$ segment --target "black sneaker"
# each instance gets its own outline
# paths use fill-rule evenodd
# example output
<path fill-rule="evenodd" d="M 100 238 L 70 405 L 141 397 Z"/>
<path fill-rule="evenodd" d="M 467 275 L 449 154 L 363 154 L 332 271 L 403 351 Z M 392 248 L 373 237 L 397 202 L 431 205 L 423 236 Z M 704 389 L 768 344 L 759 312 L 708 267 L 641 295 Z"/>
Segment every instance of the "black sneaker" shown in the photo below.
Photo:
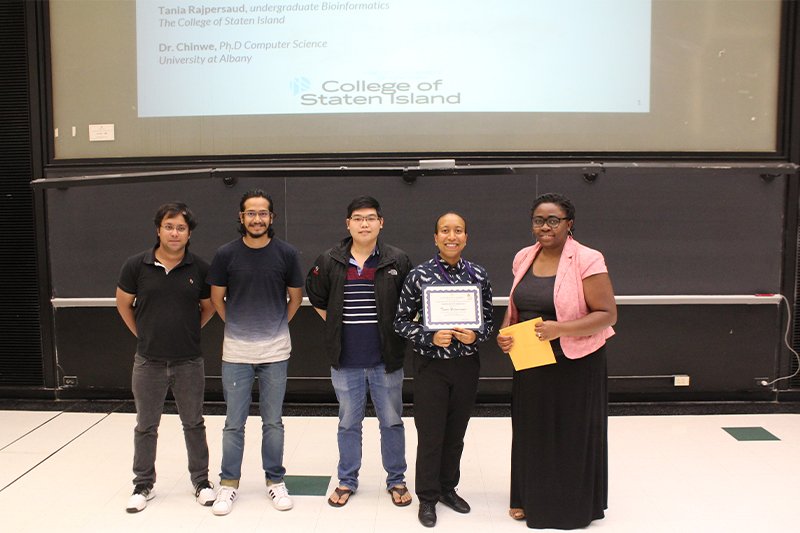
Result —
<path fill-rule="evenodd" d="M 216 497 L 216 492 L 213 488 L 213 484 L 206 479 L 195 486 L 195 494 L 196 500 L 201 506 L 212 506 Z"/>
<path fill-rule="evenodd" d="M 148 501 L 155 497 L 155 493 L 153 487 L 143 484 L 136 485 L 132 494 L 128 501 L 126 509 L 127 513 L 136 513 L 142 511 L 146 506 Z"/>

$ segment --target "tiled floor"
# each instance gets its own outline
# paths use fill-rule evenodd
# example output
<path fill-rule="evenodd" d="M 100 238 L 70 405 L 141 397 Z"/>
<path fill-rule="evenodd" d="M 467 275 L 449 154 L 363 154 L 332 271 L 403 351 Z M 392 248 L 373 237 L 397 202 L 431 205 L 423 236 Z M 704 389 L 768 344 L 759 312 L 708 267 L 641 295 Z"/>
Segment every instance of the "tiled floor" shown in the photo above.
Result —
<path fill-rule="evenodd" d="M 416 520 L 416 504 L 406 508 L 395 508 L 384 490 L 375 418 L 366 419 L 361 489 L 344 509 L 328 507 L 324 496 L 296 495 L 294 509 L 285 513 L 274 510 L 266 498 L 259 458 L 260 421 L 252 416 L 248 421 L 244 471 L 239 499 L 230 515 L 220 518 L 194 502 L 186 470 L 185 450 L 178 417 L 165 414 L 159 440 L 157 496 L 141 514 L 127 514 L 124 509 L 130 492 L 133 414 L 15 411 L 0 411 L 0 530 L 5 531 L 113 532 L 212 531 L 224 528 L 237 533 L 254 531 L 350 533 L 425 530 Z M 617 416 L 610 418 L 610 500 L 606 518 L 588 529 L 615 533 L 800 531 L 797 491 L 800 478 L 800 414 L 761 415 L 655 416 Z M 519 532 L 527 529 L 507 516 L 511 430 L 509 418 L 473 418 L 467 434 L 459 493 L 472 504 L 472 513 L 461 516 L 439 505 L 436 532 Z M 285 465 L 292 476 L 334 476 L 328 488 L 335 484 L 337 419 L 330 417 L 286 417 Z M 212 478 L 215 482 L 220 456 L 223 416 L 207 416 Z M 406 419 L 408 462 L 414 464 L 416 436 L 412 419 Z M 313 479 L 288 478 L 301 491 L 313 491 Z M 771 435 L 779 440 L 751 440 Z M 413 465 L 407 479 L 413 488 Z"/>

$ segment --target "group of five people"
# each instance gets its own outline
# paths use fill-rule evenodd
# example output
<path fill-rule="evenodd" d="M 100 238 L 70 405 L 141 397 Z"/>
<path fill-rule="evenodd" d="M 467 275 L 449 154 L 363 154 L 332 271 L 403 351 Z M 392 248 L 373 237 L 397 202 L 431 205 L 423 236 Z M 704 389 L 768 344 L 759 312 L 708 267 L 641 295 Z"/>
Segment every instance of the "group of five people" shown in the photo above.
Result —
<path fill-rule="evenodd" d="M 414 268 L 406 253 L 379 238 L 385 221 L 378 201 L 366 195 L 354 199 L 348 207 L 345 223 L 350 236 L 318 256 L 304 277 L 296 248 L 274 236 L 274 202 L 263 190 L 245 192 L 239 204 L 239 237 L 218 249 L 210 266 L 189 251 L 189 239 L 197 223 L 187 205 L 177 202 L 161 205 L 155 216 L 156 246 L 126 260 L 116 290 L 117 311 L 138 340 L 131 382 L 137 414 L 134 436 L 134 490 L 127 504 L 128 512 L 140 512 L 154 496 L 157 431 L 167 391 L 172 391 L 183 428 L 195 498 L 218 516 L 231 513 L 241 479 L 245 427 L 256 376 L 262 428 L 261 454 L 267 493 L 277 510 L 289 510 L 293 505 L 283 475 L 284 430 L 281 418 L 291 346 L 288 324 L 301 305 L 303 288 L 324 323 L 324 344 L 331 365 L 331 381 L 339 404 L 337 485 L 328 498 L 329 505 L 342 508 L 357 491 L 362 454 L 362 425 L 369 394 L 379 423 L 382 464 L 386 472 L 386 489 L 394 505 L 404 507 L 413 501 L 406 484 L 405 435 L 402 417 L 405 341 L 412 341 L 414 416 L 418 437 L 415 478 L 419 522 L 428 528 L 437 524 L 436 504 L 441 503 L 460 513 L 469 513 L 470 505 L 457 494 L 464 437 L 477 393 L 479 373 L 478 345 L 493 334 L 492 290 L 486 269 L 461 257 L 468 238 L 466 219 L 454 212 L 446 212 L 434 222 L 434 257 Z M 532 527 L 580 528 L 603 516 L 607 505 L 607 417 L 605 340 L 612 335 L 617 311 L 603 255 L 572 240 L 575 207 L 562 195 L 546 194 L 536 199 L 531 215 L 536 244 L 519 252 L 513 265 L 514 283 L 504 326 L 540 315 L 544 320 L 536 325 L 537 338 L 552 345 L 558 364 L 514 372 L 512 407 L 513 436 L 510 516 Z M 204 362 L 200 349 L 200 330 L 216 312 L 225 323 L 222 353 L 222 384 L 226 408 L 219 489 L 208 480 L 208 450 L 203 418 Z M 449 284 L 474 286 L 483 318 L 478 327 L 425 328 L 424 287 Z M 497 335 L 498 346 L 507 353 L 515 345 L 513 336 Z"/>

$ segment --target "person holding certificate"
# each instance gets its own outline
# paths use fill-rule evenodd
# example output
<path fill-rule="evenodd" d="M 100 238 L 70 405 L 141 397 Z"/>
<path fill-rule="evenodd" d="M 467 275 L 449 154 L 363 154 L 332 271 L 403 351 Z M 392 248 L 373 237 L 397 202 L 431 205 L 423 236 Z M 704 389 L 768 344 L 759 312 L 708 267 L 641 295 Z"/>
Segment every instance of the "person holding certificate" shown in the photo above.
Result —
<path fill-rule="evenodd" d="M 602 253 L 577 243 L 572 236 L 575 214 L 573 203 L 561 194 L 547 193 L 534 200 L 532 211 L 532 230 L 537 243 L 517 252 L 512 268 L 514 279 L 503 327 L 530 319 L 538 341 L 551 343 L 557 363 L 515 371 L 512 389 L 512 439 L 510 517 L 525 521 L 529 528 L 577 529 L 586 527 L 594 520 L 603 518 L 607 503 L 607 379 L 605 341 L 614 334 L 617 313 L 613 290 Z M 500 334 L 497 338 L 498 345 L 506 353 L 514 347 L 514 336 Z"/>
<path fill-rule="evenodd" d="M 478 343 L 488 339 L 493 329 L 491 288 L 486 270 L 481 266 L 463 259 L 462 252 L 467 242 L 467 229 L 464 217 L 449 211 L 438 218 L 435 225 L 434 241 L 439 252 L 433 258 L 411 270 L 403 285 L 394 324 L 397 333 L 413 342 L 415 379 L 413 383 L 414 399 L 414 419 L 418 437 L 415 490 L 420 502 L 418 517 L 424 527 L 434 527 L 437 520 L 436 505 L 439 501 L 459 513 L 469 513 L 470 505 L 455 492 L 460 476 L 460 461 L 464 443 L 464 437 L 476 396 L 479 374 Z"/>

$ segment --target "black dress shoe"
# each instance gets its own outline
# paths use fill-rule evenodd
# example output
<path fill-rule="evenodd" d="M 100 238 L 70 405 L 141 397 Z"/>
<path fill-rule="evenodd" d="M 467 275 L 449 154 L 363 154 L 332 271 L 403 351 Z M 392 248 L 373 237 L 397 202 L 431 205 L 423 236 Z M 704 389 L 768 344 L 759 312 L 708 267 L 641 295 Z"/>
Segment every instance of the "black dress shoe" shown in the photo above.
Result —
<path fill-rule="evenodd" d="M 452 491 L 445 492 L 440 495 L 439 501 L 457 512 L 462 514 L 469 513 L 471 509 L 469 504 L 457 494 L 455 490 L 450 490 Z"/>
<path fill-rule="evenodd" d="M 435 503 L 429 503 L 421 502 L 419 506 L 418 518 L 421 524 L 426 527 L 435 527 L 437 519 L 435 507 Z"/>

